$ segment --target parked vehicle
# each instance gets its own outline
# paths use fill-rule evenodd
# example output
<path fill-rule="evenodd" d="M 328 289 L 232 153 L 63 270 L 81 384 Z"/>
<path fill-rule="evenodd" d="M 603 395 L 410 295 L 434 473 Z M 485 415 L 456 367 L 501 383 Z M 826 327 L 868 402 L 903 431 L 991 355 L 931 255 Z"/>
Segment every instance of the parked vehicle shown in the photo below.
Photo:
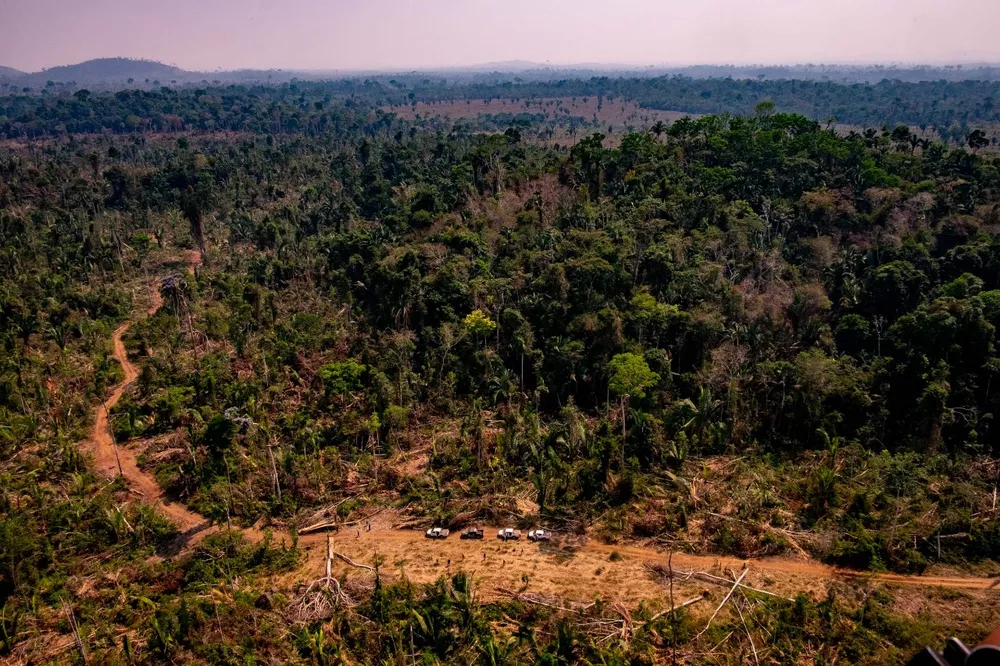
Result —
<path fill-rule="evenodd" d="M 444 528 L 434 527 L 435 528 L 428 529 L 425 534 L 425 538 L 436 539 L 444 539 L 448 537 L 450 533 L 450 530 Z"/>
<path fill-rule="evenodd" d="M 520 531 L 509 528 L 504 529 L 500 529 L 497 535 L 498 539 L 506 541 L 509 540 L 516 540 L 520 539 L 521 533 Z"/>
<path fill-rule="evenodd" d="M 546 530 L 539 529 L 537 530 L 533 530 L 528 533 L 528 538 L 529 540 L 538 542 L 543 541 L 550 541 L 552 537 L 552 533 Z"/>
<path fill-rule="evenodd" d="M 460 537 L 462 539 L 469 539 L 480 540 L 484 538 L 484 530 L 480 528 L 469 528 L 461 532 Z"/>

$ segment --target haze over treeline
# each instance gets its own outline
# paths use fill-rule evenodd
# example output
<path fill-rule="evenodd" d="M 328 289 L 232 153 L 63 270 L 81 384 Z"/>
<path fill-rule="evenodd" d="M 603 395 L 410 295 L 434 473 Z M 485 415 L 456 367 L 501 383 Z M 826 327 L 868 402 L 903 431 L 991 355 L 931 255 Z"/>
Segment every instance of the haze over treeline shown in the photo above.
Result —
<path fill-rule="evenodd" d="M 209 3 L 182 0 L 169 4 L 103 0 L 99 3 L 75 3 L 64 0 L 8 0 L 0 11 L 0 62 L 24 72 L 102 57 L 125 56 L 158 60 L 193 70 L 238 69 L 403 69 L 523 60 L 564 65 L 569 63 L 680 64 L 837 62 L 926 63 L 986 62 L 1000 60 L 1000 48 L 990 30 L 1000 17 L 1000 6 L 989 0 L 818 0 L 813 2 L 720 0 L 692 3 L 675 0 L 621 0 L 612 9 L 596 0 L 512 0 L 501 8 L 478 0 L 441 0 L 419 3 L 397 0 L 324 2 L 320 0 L 290 0 L 280 3 L 261 0 L 219 0 Z"/>
<path fill-rule="evenodd" d="M 96 59 L 74 64 L 62 65 L 35 72 L 24 72 L 0 65 L 0 86 L 24 92 L 74 90 L 85 86 L 98 89 L 139 88 L 158 88 L 162 86 L 247 83 L 277 84 L 293 81 L 340 81 L 354 79 L 369 79 L 426 84 L 428 75 L 435 85 L 495 84 L 555 81 L 570 79 L 684 77 L 696 79 L 777 80 L 795 80 L 850 84 L 895 81 L 907 83 L 976 81 L 991 82 L 1000 80 L 1000 64 L 916 65 L 821 65 L 808 64 L 786 65 L 698 65 L 679 67 L 635 67 L 605 64 L 586 64 L 555 66 L 525 61 L 510 61 L 460 67 L 415 69 L 404 71 L 385 70 L 381 71 L 247 69 L 224 71 L 190 71 L 156 61 L 116 57 Z"/>

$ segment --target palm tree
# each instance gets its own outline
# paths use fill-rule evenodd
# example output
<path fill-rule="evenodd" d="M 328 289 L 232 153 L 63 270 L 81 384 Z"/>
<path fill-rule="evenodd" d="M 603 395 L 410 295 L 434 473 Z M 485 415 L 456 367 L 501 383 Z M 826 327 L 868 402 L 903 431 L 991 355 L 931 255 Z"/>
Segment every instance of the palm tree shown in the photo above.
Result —
<path fill-rule="evenodd" d="M 489 381 L 489 390 L 494 406 L 498 406 L 502 403 L 508 401 L 518 393 L 516 383 L 514 382 L 513 375 L 505 366 L 500 366 L 499 370 L 495 370 Z"/>
<path fill-rule="evenodd" d="M 492 635 L 488 635 L 481 639 L 478 645 L 481 666 L 505 666 L 513 662 L 513 657 L 516 647 L 516 639 L 509 637 L 504 641 L 495 640 Z"/>
<path fill-rule="evenodd" d="M 576 663 L 577 641 L 576 632 L 566 619 L 561 619 L 557 625 L 556 633 L 539 663 L 547 663 L 560 666 L 567 666 Z"/>
<path fill-rule="evenodd" d="M 706 387 L 701 387 L 698 398 L 697 405 L 689 399 L 682 400 L 679 404 L 687 407 L 692 415 L 690 419 L 683 425 L 684 430 L 693 425 L 694 433 L 700 443 L 703 435 L 710 424 L 716 409 L 721 405 L 721 401 L 713 399 L 710 390 Z"/>
<path fill-rule="evenodd" d="M 30 338 L 33 333 L 37 332 L 39 324 L 37 313 L 31 310 L 25 309 L 20 309 L 16 316 L 15 326 L 18 330 L 24 346 L 27 346 Z"/>
<path fill-rule="evenodd" d="M 471 577 L 466 572 L 459 572 L 453 576 L 448 587 L 449 601 L 456 614 L 456 619 L 460 629 L 467 634 L 475 630 L 478 623 L 477 608 L 477 601 Z"/>
<path fill-rule="evenodd" d="M 47 329 L 47 336 L 55 342 L 61 351 L 65 351 L 68 340 L 68 326 L 64 321 L 59 323 L 55 324 Z"/>

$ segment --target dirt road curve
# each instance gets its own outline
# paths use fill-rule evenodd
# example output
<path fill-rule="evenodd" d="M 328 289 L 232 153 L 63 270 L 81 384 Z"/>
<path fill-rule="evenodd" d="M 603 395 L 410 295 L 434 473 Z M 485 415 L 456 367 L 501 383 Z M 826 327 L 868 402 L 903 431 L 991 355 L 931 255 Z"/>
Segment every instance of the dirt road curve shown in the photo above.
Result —
<path fill-rule="evenodd" d="M 484 541 L 460 541 L 456 535 L 444 541 L 426 540 L 421 532 L 384 529 L 342 530 L 333 537 L 334 549 L 360 562 L 373 563 L 377 557 L 388 574 L 397 573 L 417 582 L 429 582 L 450 571 L 464 570 L 473 574 L 487 598 L 499 590 L 520 588 L 570 599 L 593 599 L 596 595 L 629 603 L 662 596 L 662 589 L 653 583 L 645 564 L 666 564 L 670 555 L 659 550 L 637 546 L 600 544 L 583 538 L 565 538 L 542 546 L 524 541 L 503 544 L 492 537 L 497 530 L 493 527 Z M 800 591 L 819 593 L 833 581 L 848 579 L 863 579 L 888 584 L 970 590 L 999 590 L 1000 579 L 951 576 L 916 576 L 865 573 L 834 568 L 814 562 L 781 558 L 744 561 L 733 558 L 675 554 L 672 561 L 677 571 L 704 571 L 722 574 L 727 570 L 752 569 L 749 579 L 753 585 L 790 597 Z M 114 356 L 123 366 L 125 379 L 96 410 L 94 429 L 83 449 L 92 456 L 97 471 L 112 478 L 119 469 L 132 491 L 154 506 L 188 535 L 187 547 L 215 529 L 207 519 L 166 498 L 154 477 L 138 468 L 135 452 L 127 447 L 116 447 L 110 431 L 107 414 L 138 376 L 138 370 L 127 358 L 122 337 L 129 327 L 127 322 L 113 334 Z M 321 574 L 325 563 L 326 534 L 301 536 L 299 543 L 307 552 L 306 565 L 294 575 L 303 579 Z M 157 282 L 150 284 L 152 315 L 162 304 Z M 194 251 L 184 257 L 190 271 L 200 262 L 200 256 Z M 243 531 L 251 539 L 260 539 L 260 532 L 252 529 Z"/>
<path fill-rule="evenodd" d="M 117 404 L 125 390 L 138 379 L 138 369 L 128 359 L 122 338 L 132 323 L 127 321 L 113 333 L 113 356 L 122 365 L 125 380 L 115 388 L 102 405 L 97 406 L 95 421 L 90 437 L 82 448 L 92 456 L 96 471 L 110 477 L 116 476 L 119 470 L 132 491 L 154 506 L 183 532 L 196 533 L 200 537 L 207 533 L 209 522 L 203 517 L 187 509 L 184 505 L 168 500 L 153 476 L 142 471 L 137 464 L 136 452 L 126 447 L 116 447 L 108 420 L 109 411 Z M 146 315 L 152 315 L 163 305 L 157 280 L 148 285 L 152 303 Z M 201 260 L 197 252 L 186 254 L 186 262 L 191 272 Z"/>

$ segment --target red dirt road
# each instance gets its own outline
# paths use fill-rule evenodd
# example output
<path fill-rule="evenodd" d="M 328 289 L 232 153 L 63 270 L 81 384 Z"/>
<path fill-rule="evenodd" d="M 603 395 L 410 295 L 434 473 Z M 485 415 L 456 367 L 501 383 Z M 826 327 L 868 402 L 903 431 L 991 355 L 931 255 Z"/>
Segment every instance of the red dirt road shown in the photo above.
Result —
<path fill-rule="evenodd" d="M 122 339 L 132 323 L 127 321 L 113 333 L 113 356 L 121 364 L 124 374 L 124 381 L 115 387 L 104 403 L 96 408 L 95 422 L 90 437 L 84 445 L 83 450 L 91 455 L 96 471 L 110 478 L 115 477 L 120 471 L 131 490 L 169 519 L 183 532 L 195 532 L 203 537 L 210 523 L 204 517 L 189 510 L 182 504 L 169 501 L 153 476 L 138 468 L 136 451 L 125 447 L 117 447 L 108 420 L 109 412 L 118 402 L 126 389 L 136 381 L 139 371 L 129 360 Z M 152 282 L 149 289 L 152 303 L 146 315 L 153 315 L 162 305 L 162 299 L 156 282 Z M 186 258 L 191 272 L 200 261 L 200 255 L 190 252 Z"/>

